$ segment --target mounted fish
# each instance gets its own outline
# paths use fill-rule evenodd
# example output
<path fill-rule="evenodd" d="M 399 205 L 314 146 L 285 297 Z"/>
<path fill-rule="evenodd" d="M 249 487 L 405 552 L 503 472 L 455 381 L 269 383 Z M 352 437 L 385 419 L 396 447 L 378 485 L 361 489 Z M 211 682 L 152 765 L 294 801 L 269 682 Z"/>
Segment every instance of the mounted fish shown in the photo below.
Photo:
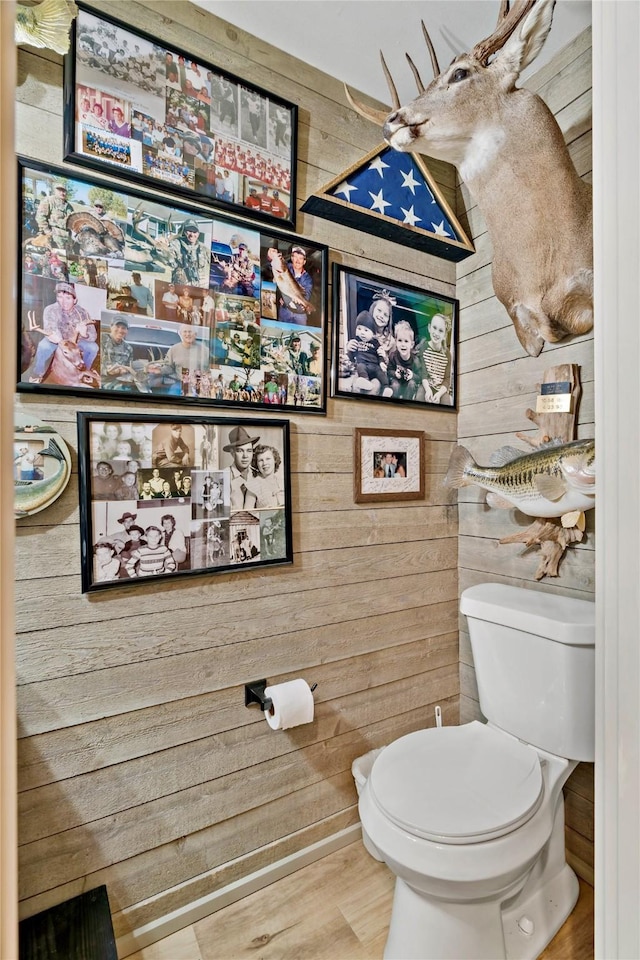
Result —
<path fill-rule="evenodd" d="M 74 3 L 63 0 L 44 0 L 39 5 L 29 7 L 16 3 L 15 43 L 41 48 L 48 48 L 62 55 L 68 53 L 70 42 L 70 30 L 73 19 L 77 14 L 77 9 Z"/>
<path fill-rule="evenodd" d="M 516 0 L 511 7 L 503 1 L 496 30 L 441 71 L 429 35 L 422 25 L 435 76 L 426 89 L 413 62 L 409 58 L 420 96 L 403 107 L 383 59 L 394 107 L 390 114 L 358 104 L 347 89 L 348 102 L 364 117 L 382 125 L 386 142 L 397 151 L 421 153 L 456 165 L 485 219 L 493 250 L 493 284 L 496 296 L 507 310 L 523 348 L 536 357 L 545 343 L 588 332 L 593 325 L 592 188 L 577 175 L 556 119 L 542 99 L 527 89 L 515 87 L 521 71 L 536 59 L 550 31 L 555 0 Z"/>
<path fill-rule="evenodd" d="M 71 474 L 71 458 L 67 445 L 53 428 L 27 414 L 16 416 L 14 432 L 14 513 L 17 518 L 27 517 L 44 509 L 54 502 L 63 492 L 69 481 Z"/>
<path fill-rule="evenodd" d="M 488 491 L 486 501 L 489 506 L 504 509 L 516 508 L 530 517 L 551 518 L 567 518 L 566 525 L 574 525 L 575 515 L 595 507 L 595 440 L 578 440 L 567 443 L 549 443 L 532 452 L 524 452 L 512 447 L 503 447 L 492 455 L 489 466 L 479 466 L 469 451 L 463 446 L 457 446 L 453 451 L 444 483 L 455 488 L 476 485 Z"/>

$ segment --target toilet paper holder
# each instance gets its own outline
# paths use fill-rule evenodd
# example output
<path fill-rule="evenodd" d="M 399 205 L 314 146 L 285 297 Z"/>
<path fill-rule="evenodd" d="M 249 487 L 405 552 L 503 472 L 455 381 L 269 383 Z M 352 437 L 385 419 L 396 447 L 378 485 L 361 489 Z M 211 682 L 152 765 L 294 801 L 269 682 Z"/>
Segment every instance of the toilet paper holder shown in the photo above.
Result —
<path fill-rule="evenodd" d="M 270 697 L 265 696 L 265 689 L 267 685 L 267 679 L 260 680 L 245 684 L 245 706 L 249 707 L 257 703 L 263 711 L 268 711 L 272 706 L 272 701 Z"/>
<path fill-rule="evenodd" d="M 245 684 L 245 706 L 249 707 L 257 703 L 262 711 L 266 711 L 270 710 L 273 704 L 271 699 L 265 695 L 265 689 L 268 684 L 267 679 L 262 679 Z M 318 687 L 316 682 L 309 688 L 312 692 Z"/>

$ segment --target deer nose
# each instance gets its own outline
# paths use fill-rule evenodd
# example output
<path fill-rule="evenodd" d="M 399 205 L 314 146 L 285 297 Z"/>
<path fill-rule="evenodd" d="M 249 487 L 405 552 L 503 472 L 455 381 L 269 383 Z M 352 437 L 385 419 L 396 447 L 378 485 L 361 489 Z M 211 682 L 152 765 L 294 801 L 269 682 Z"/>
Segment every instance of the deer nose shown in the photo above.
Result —
<path fill-rule="evenodd" d="M 383 127 L 383 137 L 386 142 L 389 142 L 390 138 L 393 133 L 395 128 L 387 120 Z"/>
<path fill-rule="evenodd" d="M 387 143 L 396 131 L 405 125 L 400 113 L 400 111 L 396 111 L 388 116 L 383 126 L 383 136 Z"/>

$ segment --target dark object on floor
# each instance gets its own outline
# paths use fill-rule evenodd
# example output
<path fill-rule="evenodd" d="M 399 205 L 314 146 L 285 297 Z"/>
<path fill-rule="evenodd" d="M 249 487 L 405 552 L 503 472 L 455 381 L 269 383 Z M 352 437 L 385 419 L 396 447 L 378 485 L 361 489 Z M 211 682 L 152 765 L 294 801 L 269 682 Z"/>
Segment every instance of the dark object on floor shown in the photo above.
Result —
<path fill-rule="evenodd" d="M 23 920 L 19 925 L 19 960 L 118 960 L 106 886 L 101 886 Z"/>

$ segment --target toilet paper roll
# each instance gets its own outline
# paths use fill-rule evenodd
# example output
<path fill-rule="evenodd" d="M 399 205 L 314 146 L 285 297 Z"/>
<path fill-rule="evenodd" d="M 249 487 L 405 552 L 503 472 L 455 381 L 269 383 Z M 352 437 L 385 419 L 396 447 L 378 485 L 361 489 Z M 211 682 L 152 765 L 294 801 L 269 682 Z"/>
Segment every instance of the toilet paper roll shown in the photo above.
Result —
<path fill-rule="evenodd" d="M 314 717 L 314 704 L 313 695 L 307 682 L 303 679 L 299 678 L 265 688 L 264 695 L 272 700 L 272 707 L 264 712 L 267 722 L 272 729 L 282 730 L 311 722 Z"/>

